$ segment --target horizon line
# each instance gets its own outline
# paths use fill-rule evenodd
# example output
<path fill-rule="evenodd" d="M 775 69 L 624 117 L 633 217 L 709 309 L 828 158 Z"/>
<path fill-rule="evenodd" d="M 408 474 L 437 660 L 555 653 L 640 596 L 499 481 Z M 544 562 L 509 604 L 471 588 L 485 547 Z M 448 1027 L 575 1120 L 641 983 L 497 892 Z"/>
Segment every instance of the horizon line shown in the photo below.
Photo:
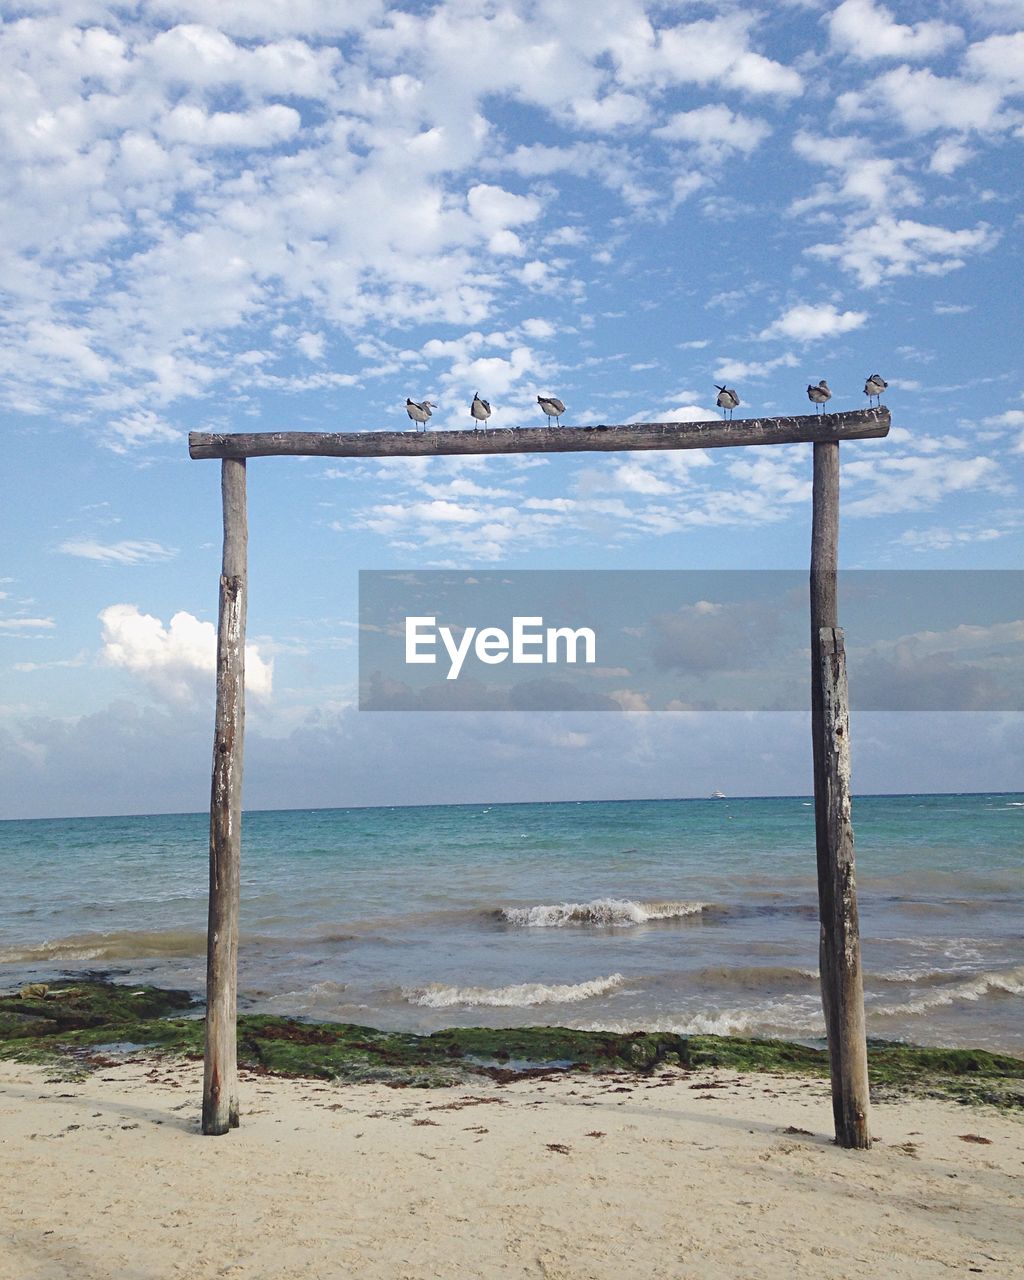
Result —
<path fill-rule="evenodd" d="M 813 801 L 813 792 L 779 794 L 660 796 L 552 799 L 540 800 L 479 800 L 436 802 L 404 802 L 369 804 L 304 805 L 263 808 L 243 808 L 242 816 L 272 813 L 322 813 L 344 810 L 403 809 L 502 806 L 654 803 L 697 803 L 729 801 L 800 799 Z M 209 817 L 209 809 L 173 810 L 131 813 L 79 814 L 21 817 L 1 817 L 0 822 L 47 822 L 169 817 Z M 853 793 L 852 799 L 935 797 L 1002 796 L 1024 795 L 1022 790 L 983 790 L 979 791 L 954 791 Z"/>

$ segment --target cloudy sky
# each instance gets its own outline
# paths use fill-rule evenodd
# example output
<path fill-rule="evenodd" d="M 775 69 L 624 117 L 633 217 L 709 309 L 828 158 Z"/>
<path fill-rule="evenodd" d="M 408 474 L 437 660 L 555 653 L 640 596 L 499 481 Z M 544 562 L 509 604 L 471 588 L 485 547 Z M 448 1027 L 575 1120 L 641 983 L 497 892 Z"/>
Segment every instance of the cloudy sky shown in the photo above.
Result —
<path fill-rule="evenodd" d="M 642 0 L 454 0 L 401 4 L 375 0 L 150 0 L 147 4 L 33 0 L 6 5 L 0 25 L 2 508 L 5 560 L 0 572 L 0 813 L 8 816 L 202 809 L 207 797 L 220 522 L 218 464 L 187 459 L 189 429 L 405 429 L 405 396 L 437 400 L 435 424 L 465 427 L 474 391 L 491 400 L 498 425 L 540 425 L 537 392 L 560 394 L 573 424 L 712 417 L 716 382 L 737 387 L 745 414 L 804 412 L 806 383 L 827 377 L 838 409 L 861 407 L 867 374 L 887 377 L 894 428 L 887 440 L 843 445 L 843 562 L 848 568 L 1003 570 L 1020 566 L 1024 407 L 1020 336 L 1024 42 L 1017 0 L 647 3 Z M 804 791 L 810 783 L 803 717 L 675 714 L 375 714 L 355 711 L 357 570 L 387 568 L 804 568 L 808 543 L 809 452 L 797 446 L 736 452 L 375 461 L 271 459 L 250 462 L 251 576 L 247 803 L 254 807 L 451 800 Z M 1024 754 L 1020 714 L 864 715 L 855 730 L 855 778 L 861 790 L 980 789 L 1015 786 Z"/>

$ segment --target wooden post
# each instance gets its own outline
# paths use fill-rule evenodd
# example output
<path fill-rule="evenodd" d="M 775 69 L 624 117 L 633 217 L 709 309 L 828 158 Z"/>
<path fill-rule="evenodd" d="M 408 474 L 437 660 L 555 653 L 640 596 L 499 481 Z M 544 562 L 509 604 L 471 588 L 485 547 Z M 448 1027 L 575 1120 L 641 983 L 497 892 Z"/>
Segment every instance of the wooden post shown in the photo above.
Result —
<path fill-rule="evenodd" d="M 215 728 L 211 787 L 209 900 L 207 954 L 207 996 L 202 1133 L 219 1136 L 239 1124 L 237 1072 L 237 968 L 244 721 L 244 662 L 246 615 L 247 516 L 246 511 L 246 461 L 226 458 L 222 463 L 223 553 L 219 595 Z"/>
<path fill-rule="evenodd" d="M 688 422 L 553 427 L 499 428 L 486 430 L 301 432 L 283 431 L 226 434 L 195 432 L 189 434 L 189 451 L 192 459 L 237 458 L 269 456 L 382 457 L 456 455 L 494 455 L 516 453 L 700 449 L 886 437 L 890 428 L 890 412 L 882 406 L 839 413 L 786 417 Z"/>
<path fill-rule="evenodd" d="M 819 955 L 823 1006 L 828 1044 L 836 1140 L 842 1147 L 869 1147 L 867 1071 L 859 940 L 853 870 L 853 841 L 849 796 L 849 737 L 844 649 L 840 638 L 836 650 L 839 499 L 839 443 L 814 444 L 810 592 L 812 680 L 812 730 L 819 912 L 821 924 Z M 828 662 L 822 656 L 823 632 L 828 634 Z"/>
<path fill-rule="evenodd" d="M 821 675 L 824 740 L 824 802 L 830 878 L 827 897 L 822 899 L 822 923 L 821 969 L 823 986 L 829 989 L 838 1061 L 831 1069 L 837 1142 L 844 1147 L 866 1149 L 871 1145 L 868 1126 L 869 1090 L 854 856 L 854 842 L 851 816 L 849 714 L 844 638 L 841 629 L 825 627 L 819 633 L 818 656 Z"/>

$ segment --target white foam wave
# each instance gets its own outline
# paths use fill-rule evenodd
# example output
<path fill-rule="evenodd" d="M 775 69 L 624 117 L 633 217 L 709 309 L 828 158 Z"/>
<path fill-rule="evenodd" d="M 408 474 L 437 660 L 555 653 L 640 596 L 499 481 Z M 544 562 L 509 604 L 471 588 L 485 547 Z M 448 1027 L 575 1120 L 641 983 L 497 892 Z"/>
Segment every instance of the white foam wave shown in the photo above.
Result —
<path fill-rule="evenodd" d="M 768 1005 L 760 1009 L 736 1008 L 699 1013 L 671 1015 L 627 1021 L 599 1019 L 586 1023 L 574 1023 L 580 1030 L 627 1032 L 641 1030 L 651 1033 L 668 1033 L 685 1036 L 700 1035 L 731 1036 L 772 1036 L 810 1038 L 820 1038 L 825 1030 L 822 1016 L 812 1008 L 789 1004 L 785 1005 Z"/>
<path fill-rule="evenodd" d="M 895 1017 L 911 1014 L 923 1014 L 934 1008 L 950 1005 L 958 1001 L 977 1001 L 990 993 L 997 992 L 1017 996 L 1024 996 L 1024 966 L 1018 966 L 1009 970 L 987 972 L 945 988 L 934 989 L 916 999 L 902 1004 L 888 1005 L 871 1011 L 874 1016 Z"/>
<path fill-rule="evenodd" d="M 446 1008 L 454 1006 L 530 1007 L 542 1004 L 576 1003 L 601 995 L 622 985 L 626 981 L 622 974 L 615 974 L 575 984 L 525 983 L 496 988 L 451 986 L 437 983 L 417 988 L 402 988 L 402 995 L 409 1003 L 429 1008 Z"/>
<path fill-rule="evenodd" d="M 131 931 L 85 934 L 50 940 L 38 944 L 0 948 L 0 963 L 62 963 L 202 955 L 206 949 L 206 935 L 197 931 Z"/>
<path fill-rule="evenodd" d="M 503 909 L 500 914 L 509 923 L 525 927 L 560 927 L 592 924 L 619 927 L 629 927 L 657 920 L 667 920 L 699 915 L 709 908 L 709 904 L 695 901 L 673 901 L 640 903 L 629 900 L 604 898 L 584 903 L 562 903 Z"/>

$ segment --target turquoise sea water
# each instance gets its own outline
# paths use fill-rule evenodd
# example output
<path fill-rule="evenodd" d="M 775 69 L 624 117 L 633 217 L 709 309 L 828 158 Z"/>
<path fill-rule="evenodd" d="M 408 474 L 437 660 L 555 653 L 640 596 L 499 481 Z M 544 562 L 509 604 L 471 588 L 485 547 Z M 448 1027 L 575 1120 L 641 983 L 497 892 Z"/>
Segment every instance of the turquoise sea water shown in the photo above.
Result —
<path fill-rule="evenodd" d="M 794 798 L 520 804 L 254 812 L 243 819 L 241 1007 L 419 1030 L 455 1024 L 551 1024 L 786 1036 L 814 1040 L 822 1035 L 818 984 L 813 810 L 808 799 Z M 968 1044 L 1024 1053 L 1024 796 L 1020 795 L 857 797 L 854 812 L 869 1034 L 933 1044 Z M 66 971 L 94 970 L 203 990 L 208 837 L 205 814 L 0 822 L 0 986 L 45 979 Z"/>

